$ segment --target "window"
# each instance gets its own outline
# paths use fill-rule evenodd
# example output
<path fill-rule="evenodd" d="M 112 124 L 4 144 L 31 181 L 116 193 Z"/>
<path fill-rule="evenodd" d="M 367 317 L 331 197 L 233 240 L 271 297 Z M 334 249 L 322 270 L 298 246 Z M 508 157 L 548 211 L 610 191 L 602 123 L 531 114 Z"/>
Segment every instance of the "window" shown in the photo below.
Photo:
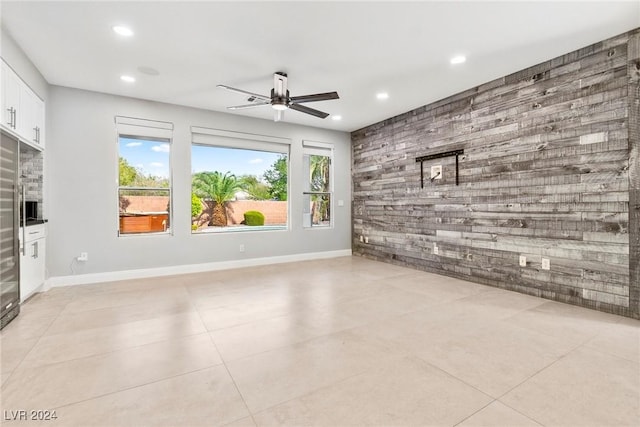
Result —
<path fill-rule="evenodd" d="M 303 141 L 303 170 L 305 178 L 303 192 L 303 227 L 332 226 L 331 214 L 332 210 L 332 167 L 333 147 L 329 144 Z"/>
<path fill-rule="evenodd" d="M 287 139 L 193 127 L 192 163 L 191 227 L 193 233 L 204 233 L 283 230 L 288 228 L 288 162 L 289 144 Z"/>
<path fill-rule="evenodd" d="M 172 198 L 170 156 L 173 125 L 169 123 L 122 117 L 116 117 L 116 124 L 118 135 L 118 210 L 119 222 L 118 231 L 119 235 L 136 235 L 154 233 L 171 233 L 171 202 Z"/>

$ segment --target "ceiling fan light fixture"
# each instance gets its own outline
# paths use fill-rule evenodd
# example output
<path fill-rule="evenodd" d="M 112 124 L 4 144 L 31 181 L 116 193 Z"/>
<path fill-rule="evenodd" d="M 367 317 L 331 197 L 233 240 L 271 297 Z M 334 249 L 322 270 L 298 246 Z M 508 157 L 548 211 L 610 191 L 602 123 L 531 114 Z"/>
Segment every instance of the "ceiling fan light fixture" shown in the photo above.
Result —
<path fill-rule="evenodd" d="M 279 111 L 283 111 L 287 109 L 288 109 L 288 105 L 286 103 L 282 102 L 273 102 L 272 104 L 272 108 L 275 110 Z"/>

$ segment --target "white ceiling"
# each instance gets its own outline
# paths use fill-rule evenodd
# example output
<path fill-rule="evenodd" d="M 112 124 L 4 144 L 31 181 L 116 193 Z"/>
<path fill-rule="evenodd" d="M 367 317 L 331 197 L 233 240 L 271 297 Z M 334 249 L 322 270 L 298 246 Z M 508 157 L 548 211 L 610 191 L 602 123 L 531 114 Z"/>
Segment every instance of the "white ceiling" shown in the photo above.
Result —
<path fill-rule="evenodd" d="M 342 117 L 342 121 L 324 120 L 287 110 L 284 121 L 338 130 L 352 131 L 516 71 L 640 26 L 640 1 L 535 2 L 238 2 L 177 2 L 155 1 L 131 2 L 34 2 L 1 0 L 2 26 L 17 42 L 50 84 L 59 85 L 226 112 L 226 107 L 246 103 L 246 97 L 216 88 L 218 83 L 268 95 L 273 84 L 272 75 L 276 70 L 288 72 L 291 96 L 338 90 L 340 100 L 304 104 Z M 269 106 L 230 113 L 268 119 L 274 116 Z M 111 26 L 120 24 L 130 26 L 136 34 L 127 39 L 112 33 Z M 450 57 L 465 53 L 468 62 L 454 66 L 449 63 Z M 130 73 L 138 79 L 133 85 L 122 82 L 118 76 Z M 159 76 L 150 76 L 136 70 L 142 66 L 159 70 Z M 390 98 L 382 102 L 375 98 L 378 91 L 388 92 Z"/>

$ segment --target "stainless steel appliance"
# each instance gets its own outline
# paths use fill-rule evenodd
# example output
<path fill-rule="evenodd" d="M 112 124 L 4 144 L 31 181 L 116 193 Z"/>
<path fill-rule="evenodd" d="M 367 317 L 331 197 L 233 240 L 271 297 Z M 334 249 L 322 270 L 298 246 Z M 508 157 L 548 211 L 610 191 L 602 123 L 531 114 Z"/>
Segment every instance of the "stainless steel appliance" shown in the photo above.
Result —
<path fill-rule="evenodd" d="M 0 136 L 0 310 L 0 329 L 4 328 L 9 322 L 19 314 L 20 308 L 19 264 L 20 260 L 19 243 L 19 187 L 18 183 L 19 159 L 19 142 L 3 133 Z"/>

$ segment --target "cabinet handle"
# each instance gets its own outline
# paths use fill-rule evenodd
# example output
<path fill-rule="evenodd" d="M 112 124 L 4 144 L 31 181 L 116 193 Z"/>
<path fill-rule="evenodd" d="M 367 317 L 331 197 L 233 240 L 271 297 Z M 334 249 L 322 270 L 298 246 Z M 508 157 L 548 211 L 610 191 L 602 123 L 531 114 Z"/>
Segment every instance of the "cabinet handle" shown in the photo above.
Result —
<path fill-rule="evenodd" d="M 39 127 L 35 127 L 37 128 L 37 142 L 40 143 L 40 139 L 41 135 L 40 129 Z"/>
<path fill-rule="evenodd" d="M 23 213 L 25 213 L 22 217 L 22 255 L 26 256 L 27 250 L 26 239 L 26 187 L 23 183 L 21 186 L 22 200 L 22 205 Z"/>
<path fill-rule="evenodd" d="M 16 127 L 16 109 L 12 107 L 11 107 L 6 110 L 9 112 L 9 119 L 8 124 L 11 128 L 15 129 Z"/>
<path fill-rule="evenodd" d="M 13 112 L 13 116 L 12 125 L 13 129 L 16 129 L 17 125 L 17 117 L 16 119 L 17 113 L 17 111 L 14 107 Z"/>
<path fill-rule="evenodd" d="M 33 243 L 34 253 L 32 257 L 35 259 L 39 258 L 38 257 L 38 243 L 37 241 Z"/>
<path fill-rule="evenodd" d="M 33 128 L 34 132 L 35 132 L 34 135 L 33 141 L 37 143 L 38 141 L 38 128 L 37 126 Z"/>

